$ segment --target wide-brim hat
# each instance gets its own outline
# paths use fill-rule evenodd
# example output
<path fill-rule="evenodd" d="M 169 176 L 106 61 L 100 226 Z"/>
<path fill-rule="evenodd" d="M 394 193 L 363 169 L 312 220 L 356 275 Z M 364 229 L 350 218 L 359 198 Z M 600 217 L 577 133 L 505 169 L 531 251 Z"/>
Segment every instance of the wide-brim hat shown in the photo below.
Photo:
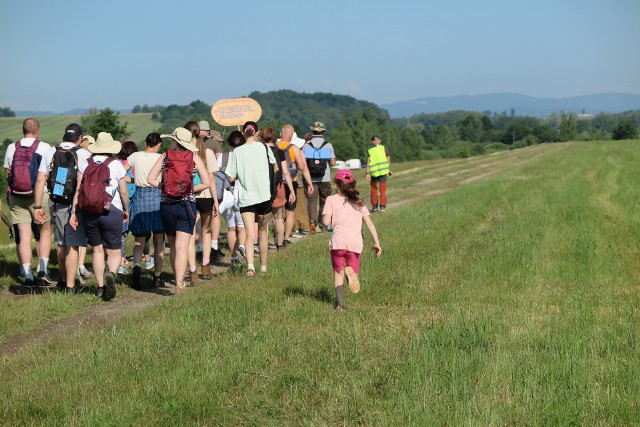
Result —
<path fill-rule="evenodd" d="M 118 154 L 121 150 L 121 142 L 114 140 L 111 134 L 106 132 L 99 132 L 94 144 L 89 145 L 88 149 L 91 153 L 98 154 Z"/>
<path fill-rule="evenodd" d="M 314 122 L 314 124 L 309 129 L 315 132 L 322 132 L 326 131 L 326 128 L 325 128 L 323 123 L 321 122 Z"/>
<path fill-rule="evenodd" d="M 209 131 L 211 130 L 210 126 L 208 122 L 203 120 L 198 122 L 198 125 L 201 131 Z"/>
<path fill-rule="evenodd" d="M 211 130 L 211 132 L 210 134 L 212 138 L 219 142 L 223 142 L 224 141 L 220 132 L 216 130 Z"/>
<path fill-rule="evenodd" d="M 199 152 L 198 148 L 192 143 L 192 133 L 188 130 L 181 127 L 177 127 L 172 134 L 165 134 L 161 135 L 161 138 L 170 138 L 174 140 L 183 147 L 193 152 Z"/>

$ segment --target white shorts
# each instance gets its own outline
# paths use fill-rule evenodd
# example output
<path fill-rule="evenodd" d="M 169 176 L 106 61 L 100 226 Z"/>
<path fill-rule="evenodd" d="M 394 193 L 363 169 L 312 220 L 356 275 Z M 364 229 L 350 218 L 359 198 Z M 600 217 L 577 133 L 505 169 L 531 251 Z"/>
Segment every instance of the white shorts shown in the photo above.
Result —
<path fill-rule="evenodd" d="M 222 211 L 223 218 L 224 217 L 228 227 L 235 227 L 244 228 L 244 224 L 239 210 L 234 207 L 232 207 Z"/>

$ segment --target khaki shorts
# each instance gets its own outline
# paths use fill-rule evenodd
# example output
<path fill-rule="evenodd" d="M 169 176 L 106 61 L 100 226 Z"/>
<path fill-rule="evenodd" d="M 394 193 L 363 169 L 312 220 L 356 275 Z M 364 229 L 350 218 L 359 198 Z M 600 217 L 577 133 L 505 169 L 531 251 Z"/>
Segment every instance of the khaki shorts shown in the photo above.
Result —
<path fill-rule="evenodd" d="M 12 225 L 30 223 L 35 222 L 36 224 L 34 204 L 35 206 L 34 196 L 26 197 L 15 196 L 10 194 L 9 201 L 11 212 L 11 219 Z M 45 222 L 49 222 L 51 218 L 48 201 L 49 201 L 49 196 L 46 191 L 43 195 L 41 202 L 45 217 Z"/>

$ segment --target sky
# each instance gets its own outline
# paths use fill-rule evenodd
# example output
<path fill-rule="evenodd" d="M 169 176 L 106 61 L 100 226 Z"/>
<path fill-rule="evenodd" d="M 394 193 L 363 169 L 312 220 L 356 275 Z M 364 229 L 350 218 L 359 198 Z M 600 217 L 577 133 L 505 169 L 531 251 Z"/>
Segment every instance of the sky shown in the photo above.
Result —
<path fill-rule="evenodd" d="M 247 96 L 250 92 L 286 89 L 307 93 L 326 92 L 351 96 L 381 105 L 430 96 L 476 95 L 501 92 L 556 98 L 612 92 L 640 93 L 640 0 L 448 0 L 355 1 L 351 0 L 298 1 L 132 0 L 91 1 L 1 0 L 0 5 L 0 51 L 3 57 L 0 72 L 0 107 L 61 113 L 76 108 L 95 108 L 129 109 L 136 105 L 183 105 L 197 99 L 212 104 L 221 99 Z"/>

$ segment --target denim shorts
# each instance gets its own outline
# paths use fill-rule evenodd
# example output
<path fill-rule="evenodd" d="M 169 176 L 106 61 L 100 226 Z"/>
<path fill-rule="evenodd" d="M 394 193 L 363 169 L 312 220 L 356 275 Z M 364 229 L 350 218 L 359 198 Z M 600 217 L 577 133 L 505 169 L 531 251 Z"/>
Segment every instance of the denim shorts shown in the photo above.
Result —
<path fill-rule="evenodd" d="M 196 217 L 196 204 L 194 201 L 182 200 L 173 201 L 161 202 L 160 206 L 161 216 L 164 232 L 169 236 L 175 236 L 177 231 L 192 234 L 194 230 Z"/>

